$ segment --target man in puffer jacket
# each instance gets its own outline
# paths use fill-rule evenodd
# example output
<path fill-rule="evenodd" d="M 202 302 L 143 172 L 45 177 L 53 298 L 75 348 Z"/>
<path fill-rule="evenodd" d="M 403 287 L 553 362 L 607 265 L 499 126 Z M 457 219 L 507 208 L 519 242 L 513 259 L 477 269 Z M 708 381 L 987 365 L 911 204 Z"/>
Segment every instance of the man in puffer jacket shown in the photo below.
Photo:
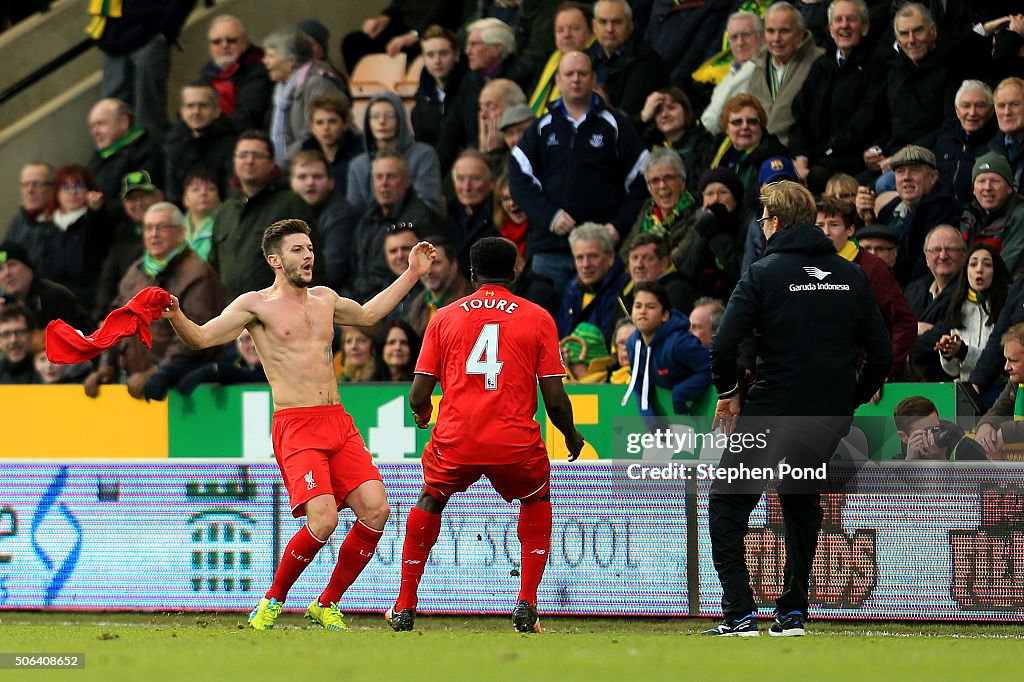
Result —
<path fill-rule="evenodd" d="M 628 339 L 627 346 L 632 357 L 633 374 L 623 404 L 634 392 L 641 412 L 646 417 L 659 416 L 651 398 L 655 386 L 672 390 L 672 412 L 676 414 L 689 414 L 692 403 L 703 395 L 711 384 L 710 354 L 698 338 L 689 331 L 690 323 L 685 315 L 671 308 L 667 292 L 663 286 L 655 282 L 636 284 L 631 317 L 637 329 Z"/>

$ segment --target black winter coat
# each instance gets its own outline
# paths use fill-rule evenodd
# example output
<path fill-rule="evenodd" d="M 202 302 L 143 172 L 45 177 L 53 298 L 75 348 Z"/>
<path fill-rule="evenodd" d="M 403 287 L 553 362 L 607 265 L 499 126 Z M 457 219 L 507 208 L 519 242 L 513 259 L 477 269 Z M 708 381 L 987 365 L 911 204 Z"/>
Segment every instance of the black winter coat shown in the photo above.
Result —
<path fill-rule="evenodd" d="M 748 392 L 743 415 L 820 416 L 850 416 L 859 405 L 867 402 L 883 383 L 892 365 L 892 343 L 863 269 L 839 256 L 830 241 L 814 225 L 799 225 L 776 233 L 769 239 L 765 256 L 750 266 L 735 289 L 715 337 L 711 353 L 713 381 L 720 395 L 733 395 L 738 385 L 737 362 L 741 342 L 752 336 L 756 339 L 757 379 Z M 863 364 L 857 366 L 863 352 Z"/>

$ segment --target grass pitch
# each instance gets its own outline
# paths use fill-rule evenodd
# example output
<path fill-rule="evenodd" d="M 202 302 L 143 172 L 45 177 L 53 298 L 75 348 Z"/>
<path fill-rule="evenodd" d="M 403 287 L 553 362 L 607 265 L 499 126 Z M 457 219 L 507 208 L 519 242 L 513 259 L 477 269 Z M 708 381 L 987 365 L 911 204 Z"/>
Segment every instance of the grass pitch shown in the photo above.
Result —
<path fill-rule="evenodd" d="M 408 680 L 412 682 L 447 682 L 451 680 L 585 680 L 589 682 L 647 680 L 716 680 L 720 679 L 797 680 L 1019 680 L 1024 633 L 1022 626 L 829 622 L 811 621 L 807 638 L 706 638 L 698 635 L 714 621 L 697 619 L 543 618 L 544 635 L 522 635 L 512 631 L 510 618 L 419 616 L 413 633 L 393 633 L 378 615 L 349 615 L 350 632 L 334 633 L 308 626 L 298 613 L 285 613 L 274 631 L 257 633 L 246 626 L 246 614 L 91 614 L 0 611 L 0 653 L 85 653 L 84 670 L 0 670 L 0 679 L 126 680 L 195 682 L 245 680 Z"/>

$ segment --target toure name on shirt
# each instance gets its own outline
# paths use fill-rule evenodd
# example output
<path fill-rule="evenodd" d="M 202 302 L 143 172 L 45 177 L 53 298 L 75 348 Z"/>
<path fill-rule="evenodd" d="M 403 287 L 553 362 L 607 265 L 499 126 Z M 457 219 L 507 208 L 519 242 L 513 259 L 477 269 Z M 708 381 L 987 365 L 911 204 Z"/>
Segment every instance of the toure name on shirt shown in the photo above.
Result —
<path fill-rule="evenodd" d="M 793 292 L 806 291 L 818 291 L 822 290 L 837 291 L 849 291 L 851 287 L 847 284 L 836 284 L 817 282 L 818 283 L 796 284 L 789 284 L 789 291 Z"/>
<path fill-rule="evenodd" d="M 512 314 L 519 307 L 518 303 L 509 301 L 505 299 L 486 298 L 482 299 L 471 299 L 460 303 L 459 306 L 467 312 L 471 312 L 471 310 L 488 309 L 492 309 L 504 311 L 508 314 Z"/>

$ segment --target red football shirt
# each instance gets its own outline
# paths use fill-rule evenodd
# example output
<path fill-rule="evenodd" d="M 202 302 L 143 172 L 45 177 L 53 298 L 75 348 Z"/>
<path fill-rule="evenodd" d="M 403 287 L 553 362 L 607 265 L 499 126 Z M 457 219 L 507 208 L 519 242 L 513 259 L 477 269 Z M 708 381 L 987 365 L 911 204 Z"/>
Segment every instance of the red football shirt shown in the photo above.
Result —
<path fill-rule="evenodd" d="M 446 458 L 459 463 L 490 464 L 514 463 L 543 447 L 539 425 L 535 419 L 538 403 L 538 377 L 564 376 L 556 327 L 551 315 L 538 305 L 512 294 L 504 287 L 486 284 L 474 293 L 441 308 L 427 326 L 415 372 L 436 377 L 440 382 L 443 394 L 432 436 L 433 443 Z"/>

